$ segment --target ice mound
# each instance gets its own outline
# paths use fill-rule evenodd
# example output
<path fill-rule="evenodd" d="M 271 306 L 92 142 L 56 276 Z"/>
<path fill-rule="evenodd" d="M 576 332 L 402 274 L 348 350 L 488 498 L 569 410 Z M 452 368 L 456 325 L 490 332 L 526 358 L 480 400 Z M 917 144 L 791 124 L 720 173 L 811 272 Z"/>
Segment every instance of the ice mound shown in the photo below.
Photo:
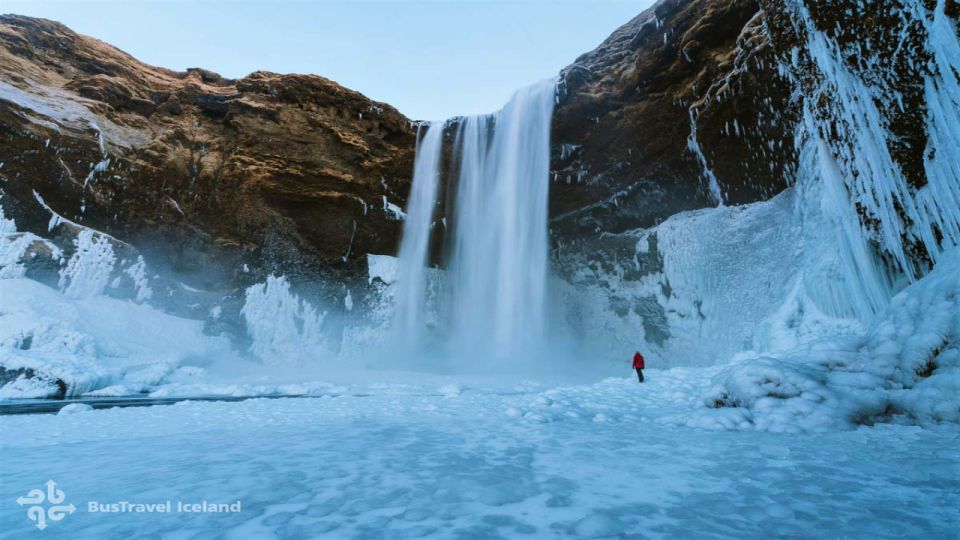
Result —
<path fill-rule="evenodd" d="M 829 430 L 879 422 L 919 423 L 960 422 L 960 248 L 945 254 L 935 270 L 894 297 L 885 311 L 878 315 L 866 331 L 860 335 L 818 340 L 803 348 L 779 356 L 758 356 L 737 361 L 721 370 L 713 377 L 713 387 L 704 394 L 703 401 L 707 409 L 685 417 L 682 422 L 697 427 L 758 430 L 786 432 Z"/>

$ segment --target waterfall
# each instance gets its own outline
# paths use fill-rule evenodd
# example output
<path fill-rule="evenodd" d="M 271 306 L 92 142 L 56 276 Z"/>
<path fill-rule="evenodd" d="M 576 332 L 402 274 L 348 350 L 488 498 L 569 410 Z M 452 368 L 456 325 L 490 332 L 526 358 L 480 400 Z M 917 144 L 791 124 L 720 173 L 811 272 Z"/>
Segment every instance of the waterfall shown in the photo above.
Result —
<path fill-rule="evenodd" d="M 444 283 L 446 293 L 439 311 L 447 315 L 444 329 L 450 354 L 459 357 L 466 355 L 485 360 L 532 359 L 541 349 L 545 338 L 546 282 L 548 271 L 547 198 L 549 189 L 550 127 L 555 97 L 555 81 L 549 80 L 518 91 L 498 114 L 459 118 L 447 183 L 450 193 L 455 193 L 446 242 L 449 246 Z M 424 267 L 430 240 L 430 226 L 438 190 L 443 124 L 432 124 L 418 147 L 414 178 L 403 236 L 396 328 L 405 335 L 403 342 L 423 347 L 427 280 Z"/>
<path fill-rule="evenodd" d="M 544 336 L 545 286 L 548 265 L 547 212 L 550 125 L 554 102 L 554 83 L 550 81 L 520 90 L 497 115 L 466 118 L 460 125 L 456 150 L 460 159 L 460 171 L 453 220 L 453 244 L 450 283 L 453 305 L 453 344 L 458 350 L 495 358 L 512 358 L 535 354 Z"/>
<path fill-rule="evenodd" d="M 435 122 L 428 125 L 422 138 L 419 131 L 414 170 L 414 178 L 407 204 L 404 231 L 399 254 L 398 280 L 400 285 L 396 298 L 396 309 L 393 327 L 397 343 L 405 354 L 415 353 L 422 345 L 426 317 L 427 265 L 431 233 L 440 177 L 440 159 L 442 148 L 444 122 Z"/>

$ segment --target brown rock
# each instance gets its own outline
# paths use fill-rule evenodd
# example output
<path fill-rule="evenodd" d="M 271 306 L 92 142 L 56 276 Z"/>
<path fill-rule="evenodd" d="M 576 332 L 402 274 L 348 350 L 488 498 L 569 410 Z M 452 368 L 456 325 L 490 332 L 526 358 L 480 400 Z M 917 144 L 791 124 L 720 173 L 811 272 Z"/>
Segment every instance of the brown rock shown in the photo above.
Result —
<path fill-rule="evenodd" d="M 696 128 L 696 140 L 727 204 L 742 204 L 770 198 L 787 186 L 794 160 L 788 126 L 793 122 L 787 83 L 777 73 L 774 53 L 764 29 L 763 14 L 755 0 L 663 0 L 617 30 L 595 50 L 582 56 L 561 73 L 561 99 L 554 116 L 554 158 L 551 206 L 554 239 L 569 246 L 604 232 L 617 232 L 654 225 L 677 212 L 716 204 L 709 192 L 707 172 L 691 149 L 692 128 Z M 776 149 L 770 150 L 766 142 L 776 140 Z"/>
<path fill-rule="evenodd" d="M 394 253 L 402 224 L 384 213 L 383 197 L 402 206 L 412 171 L 414 133 L 407 119 L 396 110 L 318 76 L 257 72 L 237 81 L 197 67 L 180 73 L 147 65 L 113 47 L 51 21 L 10 15 L 0 17 L 0 186 L 4 211 L 24 230 L 43 234 L 50 215 L 35 203 L 34 190 L 64 217 L 138 246 L 152 266 L 171 270 L 182 280 L 202 289 L 241 286 L 273 273 L 306 279 L 326 277 L 335 282 L 362 277 L 365 253 Z M 239 272 L 245 263 L 252 272 Z"/>

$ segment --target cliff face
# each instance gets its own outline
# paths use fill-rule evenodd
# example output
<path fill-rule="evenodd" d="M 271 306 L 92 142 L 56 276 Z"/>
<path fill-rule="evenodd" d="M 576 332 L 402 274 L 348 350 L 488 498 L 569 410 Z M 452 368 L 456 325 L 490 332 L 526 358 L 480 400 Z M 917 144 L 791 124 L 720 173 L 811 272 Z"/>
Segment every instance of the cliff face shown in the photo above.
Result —
<path fill-rule="evenodd" d="M 407 119 L 390 107 L 320 77 L 257 72 L 235 81 L 198 68 L 179 72 L 149 66 L 98 40 L 78 35 L 58 23 L 17 16 L 1 16 L 0 27 L 0 205 L 20 230 L 47 235 L 52 210 L 76 224 L 93 228 L 139 248 L 152 268 L 168 270 L 191 287 L 224 290 L 258 281 L 271 272 L 306 278 L 329 278 L 332 283 L 362 276 L 366 253 L 392 253 L 396 248 L 402 224 L 386 203 L 403 204 L 411 174 L 415 135 Z M 70 250 L 69 237 L 61 245 Z"/>
<path fill-rule="evenodd" d="M 741 204 L 769 198 L 786 187 L 791 173 L 792 143 L 786 126 L 796 118 L 788 102 L 791 90 L 777 70 L 776 53 L 765 30 L 766 18 L 755 0 L 663 0 L 622 27 L 595 50 L 582 56 L 561 73 L 561 99 L 555 114 L 555 179 L 552 203 L 553 225 L 561 240 L 571 242 L 599 231 L 616 232 L 653 225 L 680 211 L 723 204 Z"/>
<path fill-rule="evenodd" d="M 745 204 L 769 199 L 796 182 L 801 146 L 816 137 L 824 141 L 830 160 L 835 160 L 863 227 L 893 270 L 913 274 L 930 264 L 929 254 L 947 233 L 937 220 L 924 217 L 925 210 L 912 202 L 938 166 L 928 166 L 939 145 L 950 144 L 950 136 L 937 136 L 928 101 L 931 83 L 935 90 L 956 82 L 957 74 L 933 61 L 937 25 L 955 25 L 960 9 L 954 0 L 898 0 L 874 6 L 851 0 L 663 0 L 620 28 L 595 50 L 582 56 L 561 73 L 561 96 L 555 115 L 551 226 L 562 260 L 577 268 L 590 260 L 617 259 L 623 246 L 603 236 L 652 226 L 681 211 L 713 206 Z M 874 144 L 882 146 L 891 162 L 874 164 L 875 177 L 865 173 L 856 149 Z M 883 177 L 904 178 L 904 186 L 887 186 L 895 195 L 879 195 Z M 858 135 L 876 127 L 886 135 L 868 142 Z M 861 96 L 843 87 L 844 80 L 863 87 Z M 856 104 L 865 99 L 875 103 L 877 114 Z M 876 126 L 867 126 L 869 116 L 876 116 Z"/>
<path fill-rule="evenodd" d="M 556 110 L 552 229 L 557 267 L 581 295 L 570 293 L 574 326 L 599 347 L 596 356 L 615 355 L 640 338 L 663 361 L 716 363 L 744 350 L 765 351 L 796 346 L 835 320 L 870 321 L 904 285 L 923 277 L 960 242 L 960 54 L 957 25 L 960 7 L 955 0 L 892 0 L 878 3 L 855 0 L 662 0 L 562 72 L 563 94 Z M 709 342 L 691 347 L 690 336 L 710 336 Z"/>

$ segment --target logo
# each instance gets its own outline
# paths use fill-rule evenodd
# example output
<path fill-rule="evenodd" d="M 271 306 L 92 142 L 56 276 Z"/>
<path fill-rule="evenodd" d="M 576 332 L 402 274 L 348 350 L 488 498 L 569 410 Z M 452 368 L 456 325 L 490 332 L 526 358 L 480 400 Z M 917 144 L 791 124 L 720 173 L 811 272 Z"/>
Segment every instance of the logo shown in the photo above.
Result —
<path fill-rule="evenodd" d="M 61 521 L 66 515 L 74 512 L 76 508 L 73 504 L 63 505 L 65 498 L 64 492 L 56 487 L 56 483 L 50 479 L 46 483 L 46 492 L 40 489 L 32 489 L 24 496 L 19 497 L 15 500 L 20 506 L 29 505 L 27 509 L 27 517 L 34 522 L 36 527 L 41 530 L 45 529 L 48 525 L 48 521 Z"/>

